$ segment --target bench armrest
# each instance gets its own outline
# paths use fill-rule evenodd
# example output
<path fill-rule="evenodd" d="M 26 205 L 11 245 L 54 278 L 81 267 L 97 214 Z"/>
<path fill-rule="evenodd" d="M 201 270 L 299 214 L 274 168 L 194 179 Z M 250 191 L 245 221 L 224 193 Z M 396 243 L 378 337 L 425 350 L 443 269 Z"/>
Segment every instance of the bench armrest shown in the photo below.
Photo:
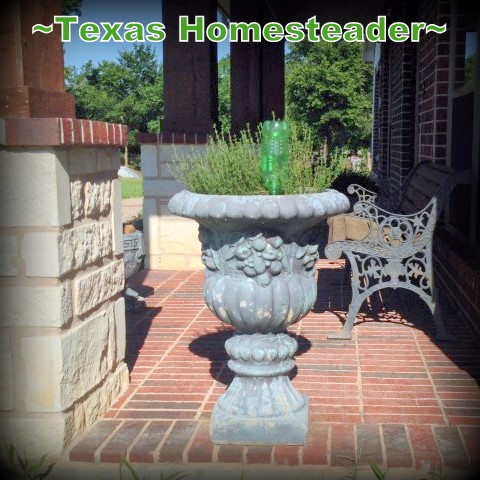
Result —
<path fill-rule="evenodd" d="M 347 189 L 347 193 L 358 196 L 358 201 L 363 202 L 368 202 L 375 203 L 377 197 L 377 193 L 369 190 L 357 184 L 350 184 Z"/>
<path fill-rule="evenodd" d="M 354 212 L 350 215 L 366 219 L 369 227 L 369 234 L 363 240 L 349 240 L 333 242 L 326 246 L 325 253 L 328 258 L 339 258 L 342 252 L 349 251 L 379 256 L 385 258 L 404 258 L 412 255 L 417 252 L 431 240 L 437 217 L 437 200 L 433 198 L 426 207 L 416 214 L 406 215 L 395 214 L 383 209 L 372 203 L 358 201 L 354 206 Z"/>

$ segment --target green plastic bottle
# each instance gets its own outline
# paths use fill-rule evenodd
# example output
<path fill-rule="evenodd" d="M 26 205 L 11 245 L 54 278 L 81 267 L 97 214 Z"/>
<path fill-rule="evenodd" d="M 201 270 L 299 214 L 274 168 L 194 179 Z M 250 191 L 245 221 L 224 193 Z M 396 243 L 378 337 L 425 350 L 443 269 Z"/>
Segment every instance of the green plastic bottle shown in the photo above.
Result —
<path fill-rule="evenodd" d="M 273 120 L 263 122 L 262 135 L 261 166 L 262 181 L 269 194 L 276 195 L 283 193 L 282 179 L 285 175 L 287 170 L 289 158 L 289 139 L 290 129 L 288 123 L 284 121 Z"/>

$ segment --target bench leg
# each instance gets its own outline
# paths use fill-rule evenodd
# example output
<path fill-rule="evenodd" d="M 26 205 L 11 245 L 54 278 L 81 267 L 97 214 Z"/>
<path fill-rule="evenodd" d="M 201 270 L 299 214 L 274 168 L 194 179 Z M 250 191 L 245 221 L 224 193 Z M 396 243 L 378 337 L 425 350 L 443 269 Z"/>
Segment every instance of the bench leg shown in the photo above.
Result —
<path fill-rule="evenodd" d="M 333 339 L 350 340 L 352 337 L 352 330 L 356 317 L 365 298 L 365 296 L 360 293 L 359 289 L 361 283 L 365 281 L 360 274 L 354 257 L 347 252 L 347 257 L 348 261 L 346 262 L 344 275 L 351 277 L 351 289 L 352 293 L 350 305 L 349 305 L 347 317 L 341 330 L 327 335 L 327 339 Z"/>
<path fill-rule="evenodd" d="M 443 319 L 441 304 L 437 290 L 435 289 L 430 307 L 433 317 L 436 329 L 435 339 L 441 341 L 445 341 L 454 340 L 455 336 L 449 333 L 446 329 Z"/>
<path fill-rule="evenodd" d="M 352 336 L 351 332 L 357 315 L 361 305 L 357 305 L 352 302 L 349 307 L 348 314 L 345 322 L 341 330 L 327 335 L 327 339 L 334 339 L 351 340 Z"/>

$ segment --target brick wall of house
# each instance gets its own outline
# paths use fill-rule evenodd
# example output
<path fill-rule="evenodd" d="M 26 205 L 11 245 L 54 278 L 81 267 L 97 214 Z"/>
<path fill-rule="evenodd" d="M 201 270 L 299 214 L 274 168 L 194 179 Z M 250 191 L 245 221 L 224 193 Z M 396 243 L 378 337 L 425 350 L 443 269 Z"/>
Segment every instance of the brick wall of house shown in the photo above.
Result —
<path fill-rule="evenodd" d="M 455 304 L 458 312 L 468 319 L 478 332 L 480 332 L 480 255 L 472 249 L 458 244 L 445 230 L 439 229 L 436 233 L 434 247 L 434 256 L 436 276 L 436 284 L 442 288 L 449 300 Z"/>
<path fill-rule="evenodd" d="M 415 161 L 426 160 L 446 165 L 448 159 L 447 140 L 449 80 L 454 89 L 462 86 L 465 80 L 465 72 L 462 64 L 465 49 L 463 32 L 466 28 L 465 2 L 458 1 L 456 19 L 457 38 L 450 38 L 454 0 L 392 0 L 387 6 L 390 21 L 422 21 L 439 25 L 447 24 L 447 31 L 440 35 L 424 35 L 419 43 L 389 43 L 382 45 L 380 59 L 375 72 L 373 141 L 374 167 L 381 179 L 380 183 L 390 190 L 402 180 Z M 447 297 L 457 303 L 458 310 L 480 329 L 480 258 L 478 254 L 464 247 L 444 229 L 438 228 L 435 237 L 434 251 L 437 283 L 442 287 Z M 450 39 L 455 43 L 455 54 L 459 61 L 453 75 L 448 74 L 455 66 L 450 64 Z M 452 158 L 453 165 L 458 160 Z"/>
<path fill-rule="evenodd" d="M 399 187 L 413 165 L 414 151 L 414 143 L 415 107 L 416 45 L 410 42 L 391 43 L 389 59 L 390 71 L 389 85 L 390 103 L 390 120 L 389 171 L 388 175 L 391 187 Z M 416 2 L 408 1 L 396 2 L 391 8 L 390 13 L 391 21 L 402 21 L 409 23 L 416 18 Z"/>
<path fill-rule="evenodd" d="M 449 31 L 441 35 L 425 35 L 418 44 L 407 42 L 382 44 L 382 52 L 376 75 L 374 112 L 375 116 L 374 123 L 373 156 L 376 169 L 381 177 L 389 179 L 389 189 L 399 185 L 413 165 L 415 160 L 429 160 L 442 163 L 446 162 L 449 52 Z M 423 0 L 419 2 L 411 0 L 393 0 L 388 9 L 390 21 L 423 21 L 440 25 L 450 22 L 451 0 Z"/>
<path fill-rule="evenodd" d="M 425 35 L 418 45 L 419 64 L 418 79 L 418 140 L 418 160 L 428 160 L 438 163 L 445 164 L 447 155 L 446 147 L 447 143 L 447 122 L 449 63 L 449 44 L 450 34 L 448 30 L 442 35 Z M 450 22 L 451 1 L 424 0 L 419 3 L 418 20 L 430 23 L 435 23 L 439 25 Z"/>
<path fill-rule="evenodd" d="M 373 149 L 372 155 L 375 172 L 382 177 L 386 177 L 388 170 L 388 137 L 389 133 L 388 110 L 388 102 L 389 98 L 388 91 L 388 80 L 389 76 L 388 63 L 388 54 L 384 51 L 388 49 L 388 44 L 381 44 L 382 58 L 375 72 L 374 101 L 373 112 L 374 110 L 373 137 L 372 139 Z"/>
<path fill-rule="evenodd" d="M 406 175 L 413 165 L 414 153 L 415 104 L 416 76 L 416 45 L 409 42 L 394 43 L 390 42 L 382 45 L 381 58 L 375 73 L 374 131 L 373 144 L 373 155 L 375 167 L 381 178 L 388 178 L 388 183 L 380 182 L 385 185 L 391 190 L 401 185 Z M 409 0 L 393 1 L 388 10 L 389 21 L 403 21 L 408 23 L 415 19 L 417 12 L 416 2 Z"/>

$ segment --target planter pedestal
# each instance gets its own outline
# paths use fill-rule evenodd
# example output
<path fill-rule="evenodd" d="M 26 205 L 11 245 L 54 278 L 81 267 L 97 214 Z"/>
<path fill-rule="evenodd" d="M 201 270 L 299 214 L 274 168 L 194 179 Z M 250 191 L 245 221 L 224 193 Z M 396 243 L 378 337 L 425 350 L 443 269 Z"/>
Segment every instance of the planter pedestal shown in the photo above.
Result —
<path fill-rule="evenodd" d="M 315 271 L 321 222 L 329 216 L 344 212 L 349 208 L 349 201 L 344 195 L 334 190 L 316 194 L 267 196 L 238 196 L 204 195 L 181 191 L 168 202 L 171 213 L 197 220 L 199 224 L 199 238 L 202 244 L 202 261 L 205 266 L 204 296 L 209 309 L 221 320 L 235 327 L 237 333 L 224 344 L 230 359 L 227 366 L 236 374 L 233 381 L 214 407 L 210 427 L 211 441 L 218 444 L 304 444 L 308 429 L 309 402 L 307 397 L 295 390 L 287 374 L 296 366 L 292 358 L 298 347 L 296 340 L 285 332 L 287 327 L 303 318 L 311 310 L 317 295 Z"/>
<path fill-rule="evenodd" d="M 305 395 L 301 394 L 293 387 L 287 374 L 296 365 L 292 358 L 298 346 L 296 340 L 284 333 L 273 334 L 236 335 L 225 342 L 225 348 L 231 359 L 228 363 L 229 368 L 237 374 L 229 387 L 214 408 L 210 428 L 211 439 L 213 443 L 254 444 L 304 444 L 308 426 L 309 400 Z"/>

